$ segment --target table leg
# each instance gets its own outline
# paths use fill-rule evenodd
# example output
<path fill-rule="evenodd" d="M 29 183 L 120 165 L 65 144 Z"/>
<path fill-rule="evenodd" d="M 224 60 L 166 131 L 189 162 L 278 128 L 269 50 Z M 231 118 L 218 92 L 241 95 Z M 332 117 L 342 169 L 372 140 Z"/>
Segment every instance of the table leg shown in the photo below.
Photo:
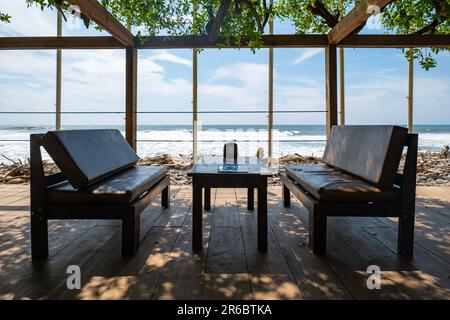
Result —
<path fill-rule="evenodd" d="M 254 209 L 254 188 L 248 188 L 247 203 L 247 209 L 251 211 L 255 210 Z"/>
<path fill-rule="evenodd" d="M 193 194 L 193 198 L 192 204 L 193 208 L 192 219 L 192 249 L 195 253 L 202 250 L 202 190 L 201 185 L 197 182 L 195 178 L 193 180 L 193 185 L 192 190 Z"/>
<path fill-rule="evenodd" d="M 203 189 L 205 193 L 204 196 L 204 209 L 207 210 L 211 210 L 211 188 L 207 187 Z"/>
<path fill-rule="evenodd" d="M 257 202 L 258 208 L 258 222 L 257 226 L 258 230 L 258 250 L 265 252 L 267 251 L 267 236 L 268 232 L 267 221 L 267 179 L 258 187 L 258 204 Z"/>

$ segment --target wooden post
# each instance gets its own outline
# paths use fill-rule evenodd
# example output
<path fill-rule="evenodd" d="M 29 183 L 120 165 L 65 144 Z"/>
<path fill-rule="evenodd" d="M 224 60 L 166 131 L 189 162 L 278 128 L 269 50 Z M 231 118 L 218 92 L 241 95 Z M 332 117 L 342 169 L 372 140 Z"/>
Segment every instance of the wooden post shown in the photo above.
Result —
<path fill-rule="evenodd" d="M 197 74 L 198 68 L 197 69 L 198 61 L 198 52 L 195 47 L 193 50 L 193 156 L 192 161 L 194 165 L 197 161 L 198 151 L 197 137 L 198 139 L 198 113 L 197 115 L 198 109 L 198 72 Z"/>
<path fill-rule="evenodd" d="M 329 138 L 331 127 L 337 124 L 337 72 L 336 49 L 336 45 L 330 44 L 326 47 L 325 56 L 326 90 L 326 102 L 327 110 L 326 131 L 327 139 Z"/>
<path fill-rule="evenodd" d="M 273 150 L 273 91 L 273 69 L 274 55 L 273 48 L 269 48 L 269 64 L 268 95 L 268 105 L 269 109 L 268 118 L 268 154 L 269 166 L 272 162 Z M 274 31 L 273 19 L 271 18 L 269 21 L 269 33 L 272 35 Z M 273 1 L 270 1 L 271 5 Z"/>
<path fill-rule="evenodd" d="M 340 104 L 339 102 L 340 108 L 340 114 L 339 112 L 340 118 L 340 122 L 339 120 L 340 125 L 345 125 L 345 75 L 344 54 L 344 48 L 340 47 L 339 50 L 340 80 Z"/>
<path fill-rule="evenodd" d="M 137 53 L 137 49 L 134 47 L 127 47 L 126 50 L 126 113 L 125 130 L 126 138 L 131 147 L 136 150 L 137 121 L 137 60 L 138 58 Z"/>
<path fill-rule="evenodd" d="M 62 50 L 57 48 L 56 57 L 56 97 L 55 110 L 55 129 L 60 131 L 61 127 L 61 112 L 62 90 Z M 62 15 L 59 10 L 57 13 L 57 36 L 60 37 L 62 36 Z"/>
<path fill-rule="evenodd" d="M 413 48 L 409 49 L 408 70 L 408 98 L 407 96 L 408 104 L 408 129 L 409 133 L 413 133 L 413 81 L 414 67 Z"/>

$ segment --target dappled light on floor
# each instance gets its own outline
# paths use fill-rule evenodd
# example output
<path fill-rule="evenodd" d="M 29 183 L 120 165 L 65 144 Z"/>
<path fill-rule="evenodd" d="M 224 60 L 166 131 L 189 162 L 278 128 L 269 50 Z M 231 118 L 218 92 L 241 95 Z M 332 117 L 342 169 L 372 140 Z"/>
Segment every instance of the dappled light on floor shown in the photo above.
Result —
<path fill-rule="evenodd" d="M 88 283 L 82 288 L 80 293 L 78 294 L 77 298 L 85 300 L 118 300 L 127 298 L 128 289 L 135 283 L 135 277 L 127 276 L 129 277 L 114 277 L 110 278 L 100 277 L 92 277 Z"/>
<path fill-rule="evenodd" d="M 160 299 L 164 300 L 183 299 L 266 299 L 270 300 L 287 299 L 449 299 L 450 293 L 450 188 L 419 187 L 416 206 L 415 255 L 412 260 L 397 257 L 397 219 L 383 218 L 330 218 L 327 236 L 328 253 L 322 257 L 312 255 L 308 243 L 308 212 L 298 201 L 293 199 L 291 208 L 284 208 L 281 203 L 281 187 L 270 187 L 268 199 L 268 251 L 264 254 L 257 250 L 257 208 L 253 211 L 248 210 L 246 189 L 212 189 L 211 194 L 211 210 L 203 212 L 203 251 L 194 255 L 192 249 L 191 186 L 174 186 L 171 191 L 172 205 L 169 209 L 161 209 L 158 199 L 141 214 L 141 242 L 139 251 L 133 259 L 127 260 L 121 258 L 121 222 L 104 220 L 49 221 L 49 260 L 32 264 L 30 257 L 29 199 L 27 186 L 0 186 L 0 191 L 5 191 L 0 198 L 0 299 Z M 81 271 L 81 289 L 69 290 L 66 285 L 68 265 L 78 265 Z M 368 273 L 366 268 L 375 264 L 381 269 L 380 290 L 370 290 L 367 286 Z"/>

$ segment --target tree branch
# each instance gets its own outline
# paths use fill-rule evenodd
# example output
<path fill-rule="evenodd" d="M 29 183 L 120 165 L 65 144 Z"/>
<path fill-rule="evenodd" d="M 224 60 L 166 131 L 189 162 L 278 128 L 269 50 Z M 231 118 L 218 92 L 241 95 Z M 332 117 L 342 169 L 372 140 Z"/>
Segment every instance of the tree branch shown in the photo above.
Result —
<path fill-rule="evenodd" d="M 339 21 L 337 17 L 328 11 L 328 10 L 320 0 L 316 0 L 318 1 L 311 2 L 307 7 L 309 11 L 315 15 L 322 17 L 330 28 L 334 27 Z"/>
<path fill-rule="evenodd" d="M 231 0 L 222 0 L 220 6 L 216 15 L 215 18 L 208 35 L 209 41 L 212 43 L 217 41 L 221 26 L 228 12 L 229 8 L 231 4 Z"/>
<path fill-rule="evenodd" d="M 437 27 L 440 23 L 438 19 L 437 20 L 436 16 L 430 24 L 415 32 L 413 33 L 416 34 L 421 34 L 419 35 L 426 34 L 430 34 L 434 33 Z"/>
<path fill-rule="evenodd" d="M 413 33 L 416 34 L 434 34 L 437 28 L 447 17 L 447 13 L 444 8 L 444 2 L 439 0 L 428 0 L 432 6 L 433 6 L 436 11 L 434 18 L 431 23 L 421 29 Z"/>
<path fill-rule="evenodd" d="M 263 33 L 264 31 L 264 27 L 260 17 L 256 9 L 253 5 L 249 0 L 244 0 L 247 5 L 252 13 L 253 16 L 256 22 L 259 32 Z"/>

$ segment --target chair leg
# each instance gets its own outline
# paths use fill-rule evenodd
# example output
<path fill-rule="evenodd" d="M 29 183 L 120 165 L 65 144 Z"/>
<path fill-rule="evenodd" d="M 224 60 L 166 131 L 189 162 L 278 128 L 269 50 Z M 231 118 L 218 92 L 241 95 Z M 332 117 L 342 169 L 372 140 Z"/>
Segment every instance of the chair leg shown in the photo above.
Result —
<path fill-rule="evenodd" d="M 140 215 L 136 212 L 135 208 L 130 208 L 126 215 L 122 218 L 122 256 L 126 258 L 130 258 L 134 256 L 138 250 L 139 246 L 140 238 Z"/>
<path fill-rule="evenodd" d="M 167 208 L 170 206 L 170 184 L 168 184 L 166 188 L 163 189 L 161 196 L 161 203 L 162 207 Z"/>
<path fill-rule="evenodd" d="M 327 217 L 323 215 L 318 214 L 317 210 L 311 210 L 309 213 L 309 245 L 315 255 L 322 255 L 326 253 L 326 245 L 327 223 Z"/>
<path fill-rule="evenodd" d="M 399 218 L 398 227 L 398 254 L 402 256 L 409 257 L 409 258 L 413 256 L 414 238 L 414 222 L 415 220 L 414 215 L 408 212 L 404 212 Z"/>
<path fill-rule="evenodd" d="M 287 186 L 283 184 L 283 188 L 282 197 L 284 207 L 289 207 L 291 203 L 290 195 L 290 191 L 288 187 L 285 187 Z"/>
<path fill-rule="evenodd" d="M 32 260 L 34 261 L 43 260 L 47 259 L 49 254 L 48 245 L 48 223 L 46 219 L 31 212 L 31 242 Z"/>

